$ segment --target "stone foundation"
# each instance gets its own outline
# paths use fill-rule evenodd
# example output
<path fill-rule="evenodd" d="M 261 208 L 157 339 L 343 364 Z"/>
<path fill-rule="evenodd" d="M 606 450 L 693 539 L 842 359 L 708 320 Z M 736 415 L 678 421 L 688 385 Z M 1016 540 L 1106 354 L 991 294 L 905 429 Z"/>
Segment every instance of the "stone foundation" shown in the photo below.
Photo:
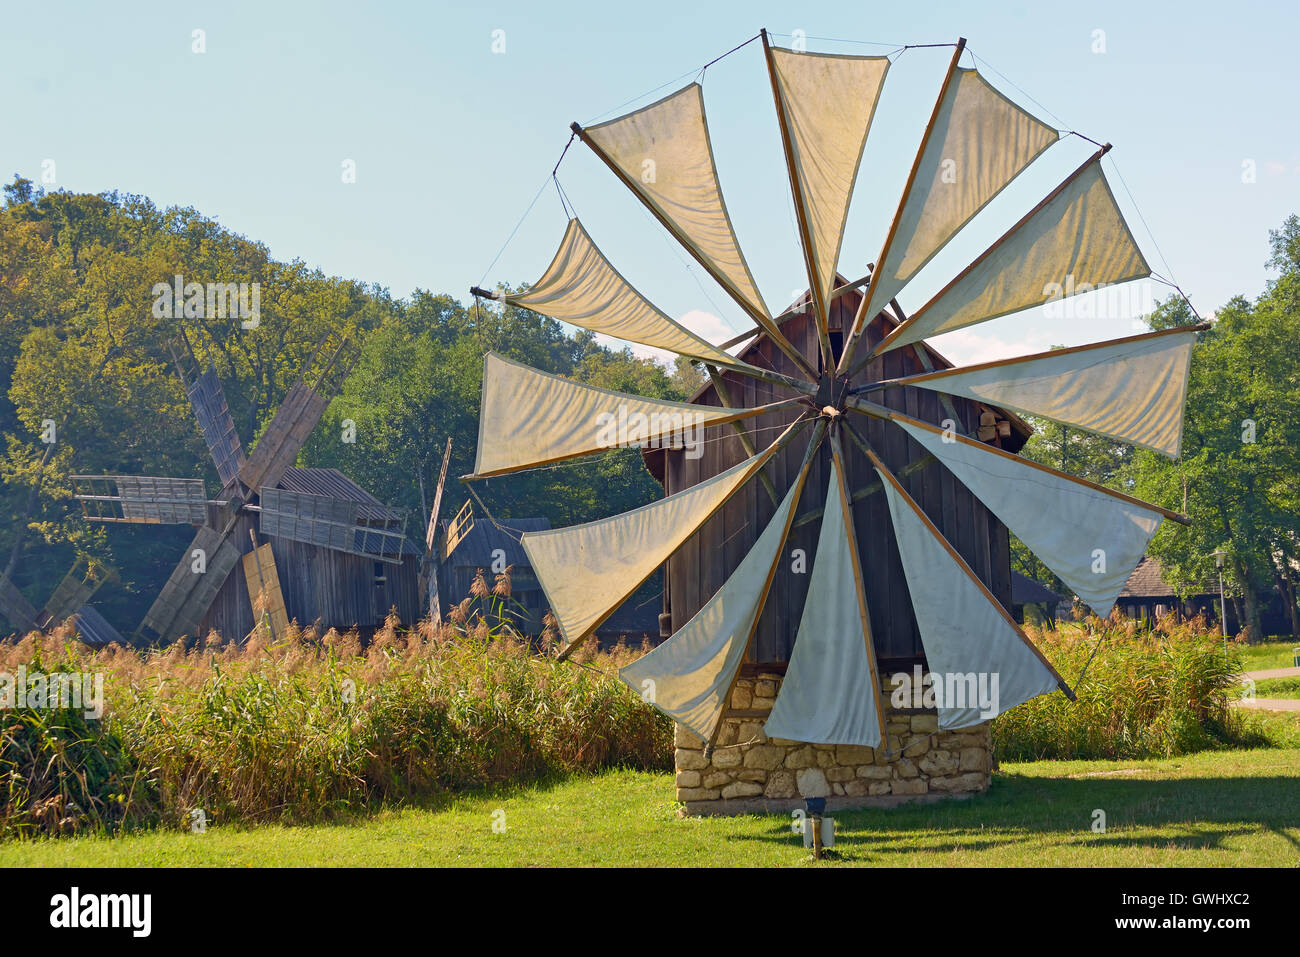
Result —
<path fill-rule="evenodd" d="M 882 674 L 889 744 L 894 750 L 891 761 L 882 750 L 856 746 L 816 745 L 766 737 L 761 728 L 774 703 L 782 678 L 779 673 L 762 671 L 737 681 L 714 752 L 707 760 L 700 739 L 678 724 L 675 733 L 676 794 L 687 815 L 760 813 L 785 813 L 803 806 L 805 796 L 826 796 L 829 811 L 967 796 L 988 789 L 993 761 L 989 722 L 957 731 L 938 731 L 936 711 L 893 708 L 888 699 L 889 681 Z"/>

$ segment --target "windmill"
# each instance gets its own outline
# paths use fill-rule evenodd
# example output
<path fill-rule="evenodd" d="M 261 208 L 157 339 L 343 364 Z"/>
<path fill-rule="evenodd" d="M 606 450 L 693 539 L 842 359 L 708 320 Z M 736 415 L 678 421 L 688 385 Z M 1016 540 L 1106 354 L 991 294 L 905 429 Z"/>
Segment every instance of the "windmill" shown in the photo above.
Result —
<path fill-rule="evenodd" d="M 89 605 L 89 601 L 102 585 L 116 577 L 114 571 L 84 557 L 77 559 L 52 593 L 42 609 L 38 612 L 17 588 L 9 577 L 0 572 L 0 612 L 14 628 L 24 632 L 58 625 L 70 618 L 77 618 L 79 626 L 83 618 L 103 625 L 95 629 L 97 641 L 120 641 L 120 637 Z"/>
<path fill-rule="evenodd" d="M 730 425 L 745 455 L 642 508 L 587 524 L 523 535 L 523 544 L 571 653 L 630 594 L 759 477 L 772 503 L 755 493 L 737 527 L 757 524 L 759 502 L 769 517 L 716 591 L 656 649 L 620 670 L 623 681 L 711 747 L 780 572 L 792 528 L 820 515 L 815 551 L 784 679 L 763 730 L 772 739 L 888 748 L 865 567 L 897 563 L 906 588 L 897 592 L 933 674 L 985 673 L 1001 676 L 997 713 L 1055 689 L 1073 693 L 945 532 L 912 479 L 886 460 L 942 464 L 943 478 L 1017 536 L 1100 615 L 1105 616 L 1163 518 L 1187 523 L 1184 516 L 1023 459 L 1000 447 L 1004 420 L 1018 412 L 1047 418 L 1173 457 L 1179 453 L 1188 364 L 1198 325 L 967 367 L 939 368 L 925 339 L 1043 304 L 1055 296 L 1152 275 L 1101 172 L 1104 145 L 930 300 L 909 316 L 897 304 L 909 281 L 999 193 L 1053 144 L 1069 138 L 1002 94 L 976 70 L 959 67 L 966 40 L 957 42 L 895 215 L 867 277 L 847 283 L 835 272 L 849 203 L 890 58 L 804 53 L 777 48 L 760 32 L 809 283 L 808 300 L 775 317 L 767 309 L 743 255 L 723 201 L 698 81 L 626 115 L 574 132 L 754 322 L 747 362 L 685 329 L 634 289 L 603 255 L 579 220 L 570 219 L 559 250 L 540 280 L 521 294 L 499 295 L 473 290 L 584 328 L 686 356 L 707 368 L 719 405 L 674 403 L 611 392 L 538 372 L 493 353 L 486 355 L 475 480 L 585 456 L 619 445 L 670 445 L 691 428 Z M 951 699 L 937 704 L 939 729 L 969 728 L 990 717 Z M 879 525 L 862 530 L 860 501 L 883 491 Z M 930 395 L 933 422 L 893 397 Z M 852 296 L 858 306 L 834 333 L 829 315 Z M 738 404 L 735 382 L 766 403 Z M 797 321 L 807 323 L 801 346 L 786 335 Z M 801 498 L 822 502 L 796 519 Z M 613 419 L 622 427 L 613 439 L 603 425 Z"/>
<path fill-rule="evenodd" d="M 108 523 L 177 524 L 198 526 L 196 534 L 138 628 L 141 637 L 164 641 L 195 634 L 236 566 L 242 564 L 248 600 L 257 618 L 277 637 L 288 624 L 289 615 L 271 542 L 259 543 L 259 536 L 302 544 L 330 554 L 359 556 L 397 565 L 411 548 L 404 540 L 405 511 L 382 506 L 336 472 L 347 496 L 309 492 L 310 484 L 290 476 L 319 470 L 293 469 L 296 456 L 356 360 L 359 351 L 345 339 L 321 341 L 249 456 L 245 456 L 214 365 L 203 371 L 183 332 L 171 345 L 172 356 L 223 486 L 219 499 L 208 499 L 202 480 L 120 475 L 77 475 L 72 477 L 86 519 Z M 325 581 L 321 587 L 344 590 L 345 582 Z"/>

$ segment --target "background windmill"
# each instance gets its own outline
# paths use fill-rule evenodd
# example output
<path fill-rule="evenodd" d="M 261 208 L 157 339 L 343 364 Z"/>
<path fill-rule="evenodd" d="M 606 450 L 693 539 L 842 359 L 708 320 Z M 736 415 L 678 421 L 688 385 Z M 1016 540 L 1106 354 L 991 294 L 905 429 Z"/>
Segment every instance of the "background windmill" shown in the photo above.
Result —
<path fill-rule="evenodd" d="M 571 651 L 664 562 L 672 638 L 620 672 L 626 682 L 709 746 L 716 742 L 744 661 L 785 674 L 764 726 L 767 738 L 889 749 L 879 675 L 882 664 L 923 663 L 933 675 L 985 674 L 1001 678 L 995 713 L 1067 685 L 1012 619 L 1007 534 L 1013 532 L 1100 615 L 1106 614 L 1162 519 L 1184 517 L 1015 456 L 1029 431 L 1017 413 L 1041 416 L 1169 455 L 1178 455 L 1188 362 L 1198 326 L 954 369 L 924 340 L 1044 303 L 1054 296 L 1151 275 L 1100 169 L 1103 145 L 1010 230 L 910 317 L 897 303 L 908 282 L 1001 191 L 1055 142 L 1069 138 L 1008 99 L 973 69 L 959 67 L 966 41 L 958 41 L 883 248 L 864 279 L 848 283 L 835 272 L 848 205 L 890 59 L 805 53 L 776 49 L 760 33 L 795 207 L 810 292 L 789 310 L 773 317 L 757 290 L 723 202 L 698 82 L 622 117 L 574 132 L 755 323 L 743 353 L 731 355 L 677 324 L 626 282 L 575 218 L 541 280 L 507 301 L 600 333 L 676 352 L 705 365 L 711 381 L 691 406 L 608 392 L 533 371 L 491 353 L 485 359 L 479 454 L 471 481 L 594 453 L 613 445 L 599 427 L 603 415 L 627 422 L 618 444 L 671 445 L 686 425 L 704 426 L 706 454 L 694 461 L 668 447 L 652 455 L 668 496 L 635 511 L 579 526 L 527 534 L 522 541 Z M 976 727 L 992 715 L 951 697 L 938 705 L 938 730 Z M 814 557 L 806 574 L 788 560 L 795 546 Z M 656 176 L 638 175 L 647 159 Z"/>
<path fill-rule="evenodd" d="M 78 559 L 56 587 L 41 610 L 37 611 L 7 576 L 0 574 L 0 615 L 4 616 L 12 627 L 22 632 L 38 629 L 47 629 L 60 625 L 71 617 L 76 619 L 76 627 L 83 638 L 93 644 L 104 644 L 113 641 L 121 641 L 121 637 L 103 617 L 89 605 L 89 601 L 102 585 L 117 577 L 114 571 L 84 557 Z"/>
<path fill-rule="evenodd" d="M 143 639 L 165 641 L 215 628 L 227 637 L 243 637 L 260 621 L 279 634 L 290 619 L 345 627 L 378 625 L 393 604 L 407 620 L 414 620 L 417 550 L 404 539 L 405 511 L 385 506 L 335 469 L 298 469 L 291 464 L 357 358 L 357 350 L 346 339 L 321 341 L 249 456 L 245 456 L 214 366 L 203 371 L 183 333 L 173 344 L 171 353 L 222 483 L 220 498 L 208 499 L 202 480 L 120 475 L 76 475 L 73 480 L 87 520 L 111 523 L 188 524 L 198 527 L 195 535 L 137 630 Z"/>

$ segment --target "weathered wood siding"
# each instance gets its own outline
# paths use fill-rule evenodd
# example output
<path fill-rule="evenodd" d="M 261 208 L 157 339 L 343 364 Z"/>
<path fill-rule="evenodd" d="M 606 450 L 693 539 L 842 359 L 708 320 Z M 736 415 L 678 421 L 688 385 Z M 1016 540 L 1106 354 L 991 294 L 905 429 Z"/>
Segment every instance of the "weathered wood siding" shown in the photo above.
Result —
<path fill-rule="evenodd" d="M 775 505 L 757 479 L 746 485 L 667 562 L 665 609 L 670 613 L 674 631 L 691 618 L 723 584 L 773 515 Z M 899 663 L 924 659 L 883 491 L 854 503 L 854 518 L 878 658 Z M 944 467 L 936 463 L 900 481 L 1005 608 L 1011 608 L 1010 552 L 1007 531 Z M 804 549 L 811 570 L 820 523 L 817 519 L 793 529 L 761 618 L 749 660 L 764 663 L 788 662 L 811 576 L 791 572 L 793 549 Z M 672 495 L 741 461 L 745 453 L 731 425 L 706 429 L 703 456 L 691 460 L 681 451 L 668 451 L 664 461 L 665 492 Z M 895 474 L 924 453 L 899 427 L 851 412 L 851 420 Z M 873 393 L 871 399 L 926 421 L 939 424 L 945 417 L 938 394 L 913 387 Z M 854 384 L 924 371 L 913 346 L 886 352 L 855 378 Z M 731 372 L 725 376 L 735 405 L 754 406 L 790 397 L 790 391 Z M 810 425 L 765 468 L 782 494 L 796 477 L 812 429 Z M 823 508 L 829 477 L 829 443 L 824 443 L 812 468 L 795 519 Z M 821 363 L 812 314 L 789 318 L 782 327 L 787 337 L 818 369 Z M 849 492 L 878 481 L 869 460 L 849 441 L 843 441 Z M 757 449 L 766 448 L 799 413 L 793 409 L 749 420 Z M 800 375 L 785 355 L 763 338 L 746 355 L 747 361 L 794 376 Z M 860 297 L 850 293 L 833 304 L 831 330 L 849 328 Z M 963 431 L 974 434 L 981 411 L 975 402 L 953 397 Z M 889 328 L 879 316 L 868 329 L 862 351 L 878 342 Z M 711 386 L 696 400 L 702 404 L 721 405 Z"/>
<path fill-rule="evenodd" d="M 271 542 L 288 616 L 302 627 L 315 624 L 319 628 L 335 627 L 342 631 L 355 626 L 365 630 L 381 627 L 390 608 L 395 606 L 403 623 L 413 623 L 421 617 L 418 595 L 419 556 L 404 556 L 401 565 L 381 563 L 372 558 L 344 553 L 289 540 L 258 538 Z M 201 625 L 202 634 L 214 628 L 225 637 L 243 638 L 253 629 L 254 624 L 241 564 L 228 577 Z M 254 519 L 241 516 L 236 540 L 244 554 L 253 548 L 247 531 Z M 376 584 L 376 565 L 385 582 Z"/>

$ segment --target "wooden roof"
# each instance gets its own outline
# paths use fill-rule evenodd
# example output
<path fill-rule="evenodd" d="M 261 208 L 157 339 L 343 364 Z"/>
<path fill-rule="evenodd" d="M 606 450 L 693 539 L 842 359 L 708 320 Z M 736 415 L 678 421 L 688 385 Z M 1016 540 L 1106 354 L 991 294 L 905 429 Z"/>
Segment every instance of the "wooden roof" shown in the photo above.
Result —
<path fill-rule="evenodd" d="M 1150 556 L 1144 556 L 1130 576 L 1119 597 L 1146 598 L 1167 597 L 1172 598 L 1177 596 L 1177 590 L 1165 580 L 1161 564 L 1157 558 Z M 1217 584 L 1207 584 L 1203 582 L 1191 594 L 1195 596 L 1208 595 L 1218 596 L 1219 592 Z"/>
<path fill-rule="evenodd" d="M 507 564 L 519 568 L 532 567 L 519 541 L 520 535 L 525 532 L 547 530 L 552 527 L 548 519 L 541 518 L 502 519 L 501 523 L 506 531 L 499 529 L 489 520 L 477 515 L 472 528 L 456 545 L 447 563 L 454 567 L 490 568 L 493 562 L 492 552 L 498 548 L 504 551 Z"/>

